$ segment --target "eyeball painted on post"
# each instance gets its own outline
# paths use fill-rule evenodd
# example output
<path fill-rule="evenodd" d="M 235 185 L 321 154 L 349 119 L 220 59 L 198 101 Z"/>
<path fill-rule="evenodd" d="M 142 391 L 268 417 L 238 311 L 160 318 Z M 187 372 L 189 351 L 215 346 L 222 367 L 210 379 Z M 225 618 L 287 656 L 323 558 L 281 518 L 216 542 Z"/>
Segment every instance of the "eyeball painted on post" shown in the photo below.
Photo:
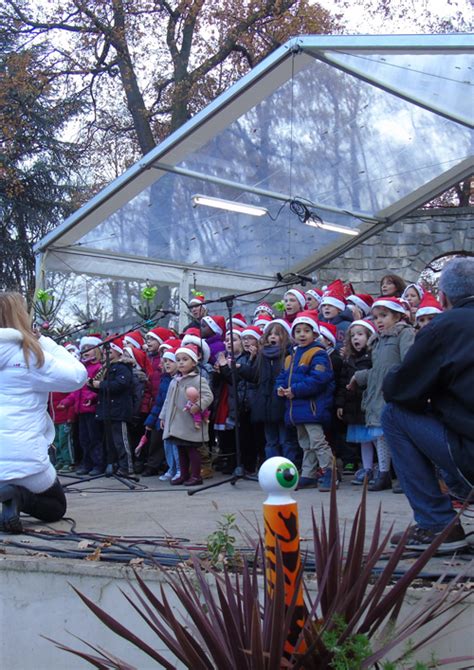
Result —
<path fill-rule="evenodd" d="M 296 466 L 289 460 L 280 456 L 276 456 L 268 459 L 263 463 L 259 471 L 258 477 L 260 485 L 264 491 L 270 494 L 276 494 L 290 491 L 295 489 L 298 483 L 299 476 Z"/>

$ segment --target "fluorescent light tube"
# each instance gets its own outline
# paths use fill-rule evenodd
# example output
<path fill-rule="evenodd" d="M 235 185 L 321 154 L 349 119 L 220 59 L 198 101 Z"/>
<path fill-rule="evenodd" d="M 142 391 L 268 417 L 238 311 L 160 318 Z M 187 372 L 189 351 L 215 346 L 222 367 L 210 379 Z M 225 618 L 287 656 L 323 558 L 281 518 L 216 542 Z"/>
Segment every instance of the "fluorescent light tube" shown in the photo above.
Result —
<path fill-rule="evenodd" d="M 219 198 L 201 195 L 192 195 L 192 203 L 194 207 L 200 205 L 202 205 L 255 216 L 262 216 L 269 213 L 266 208 L 265 208 L 239 202 L 227 200 Z"/>
<path fill-rule="evenodd" d="M 306 225 L 317 228 L 330 231 L 337 232 L 349 235 L 356 236 L 360 234 L 358 230 L 337 224 L 324 222 L 325 221 L 319 221 L 310 217 L 305 221 Z"/>

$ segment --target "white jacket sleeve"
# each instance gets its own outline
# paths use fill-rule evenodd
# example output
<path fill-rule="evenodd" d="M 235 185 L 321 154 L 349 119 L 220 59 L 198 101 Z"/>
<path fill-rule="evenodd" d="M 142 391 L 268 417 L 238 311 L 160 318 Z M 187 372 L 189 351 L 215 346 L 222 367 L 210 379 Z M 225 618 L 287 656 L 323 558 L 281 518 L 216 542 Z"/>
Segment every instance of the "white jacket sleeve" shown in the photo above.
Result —
<path fill-rule="evenodd" d="M 52 339 L 43 336 L 38 340 L 44 352 L 45 360 L 43 365 L 38 369 L 33 361 L 30 364 L 30 368 L 32 387 L 33 391 L 43 391 L 50 392 L 54 391 L 63 392 L 70 392 L 80 388 L 84 385 L 87 380 L 87 371 L 83 364 L 70 354 L 67 350 L 55 343 Z"/>

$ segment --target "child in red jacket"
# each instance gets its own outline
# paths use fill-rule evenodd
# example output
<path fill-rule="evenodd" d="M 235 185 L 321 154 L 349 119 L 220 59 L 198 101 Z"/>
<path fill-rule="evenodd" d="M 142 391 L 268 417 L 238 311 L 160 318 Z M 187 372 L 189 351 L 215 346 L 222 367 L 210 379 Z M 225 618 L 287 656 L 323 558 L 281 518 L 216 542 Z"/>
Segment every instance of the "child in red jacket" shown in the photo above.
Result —
<path fill-rule="evenodd" d="M 82 460 L 80 466 L 75 473 L 83 476 L 84 474 L 97 475 L 105 473 L 105 451 L 103 443 L 103 432 L 101 423 L 95 417 L 97 401 L 97 394 L 87 382 L 82 388 L 68 395 L 61 402 L 59 406 L 61 409 L 73 406 L 78 416 L 79 432 L 79 442 L 82 452 Z M 91 334 L 80 339 L 81 361 L 87 369 L 89 383 L 94 378 L 102 367 L 100 345 L 103 341 L 97 336 Z"/>
<path fill-rule="evenodd" d="M 76 420 L 76 412 L 73 404 L 68 407 L 61 406 L 61 402 L 69 395 L 67 393 L 57 392 L 51 392 L 49 398 L 49 412 L 55 426 L 55 437 L 54 441 L 55 453 L 55 467 L 58 472 L 68 473 L 73 470 L 74 455 L 72 437 L 72 425 Z"/>

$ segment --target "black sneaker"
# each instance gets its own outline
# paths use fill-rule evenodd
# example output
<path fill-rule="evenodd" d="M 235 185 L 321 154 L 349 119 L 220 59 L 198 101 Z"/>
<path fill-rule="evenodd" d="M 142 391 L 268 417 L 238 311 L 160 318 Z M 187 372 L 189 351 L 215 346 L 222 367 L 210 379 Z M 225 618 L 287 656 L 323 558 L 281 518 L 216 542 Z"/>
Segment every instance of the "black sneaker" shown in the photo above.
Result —
<path fill-rule="evenodd" d="M 440 533 L 441 531 L 436 532 L 428 529 L 424 529 L 417 525 L 410 527 L 408 535 L 405 542 L 405 548 L 415 551 L 423 551 L 428 548 Z M 461 550 L 468 547 L 468 543 L 466 539 L 464 530 L 460 524 L 456 524 L 451 530 L 447 536 L 438 548 L 436 553 L 446 554 Z M 403 536 L 402 532 L 394 534 L 390 541 L 392 545 L 397 545 Z"/>

